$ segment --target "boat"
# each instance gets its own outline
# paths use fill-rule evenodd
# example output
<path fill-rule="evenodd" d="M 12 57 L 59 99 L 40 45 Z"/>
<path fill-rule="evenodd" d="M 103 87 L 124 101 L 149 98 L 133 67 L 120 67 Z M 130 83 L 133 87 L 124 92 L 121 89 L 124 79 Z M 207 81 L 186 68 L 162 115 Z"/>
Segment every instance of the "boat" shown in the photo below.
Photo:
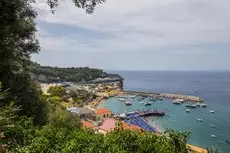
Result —
<path fill-rule="evenodd" d="M 143 104 L 145 102 L 141 101 L 140 104 Z"/>
<path fill-rule="evenodd" d="M 127 100 L 123 98 L 118 98 L 119 101 L 124 102 Z"/>
<path fill-rule="evenodd" d="M 135 98 L 137 96 L 135 95 L 130 95 L 129 98 Z"/>
<path fill-rule="evenodd" d="M 143 97 L 138 97 L 139 102 L 140 101 L 146 99 Z"/>
<path fill-rule="evenodd" d="M 210 125 L 210 127 L 215 128 L 215 125 Z"/>
<path fill-rule="evenodd" d="M 164 99 L 160 97 L 158 98 L 157 99 L 157 100 L 162 101 Z"/>
<path fill-rule="evenodd" d="M 196 103 L 197 108 L 198 107 L 201 107 L 201 104 L 200 103 Z"/>
<path fill-rule="evenodd" d="M 215 111 L 214 110 L 210 110 L 210 113 L 214 113 Z"/>
<path fill-rule="evenodd" d="M 173 101 L 173 104 L 180 105 L 182 103 L 177 99 Z"/>
<path fill-rule="evenodd" d="M 213 138 L 217 137 L 213 134 L 210 136 Z"/>
<path fill-rule="evenodd" d="M 153 104 L 150 102 L 145 102 L 144 105 L 147 106 Z"/>
<path fill-rule="evenodd" d="M 157 100 L 153 98 L 149 98 L 150 101 L 155 101 Z"/>
<path fill-rule="evenodd" d="M 202 122 L 203 120 L 204 119 L 198 118 L 197 117 L 197 121 Z"/>
<path fill-rule="evenodd" d="M 185 101 L 184 99 L 175 99 L 174 101 L 182 103 L 186 102 Z"/>
<path fill-rule="evenodd" d="M 201 108 L 202 107 L 206 108 L 207 106 L 207 104 L 201 104 Z"/>
<path fill-rule="evenodd" d="M 192 111 L 189 109 L 184 110 L 187 112 L 185 113 L 190 113 Z"/>
<path fill-rule="evenodd" d="M 127 105 L 131 105 L 133 104 L 129 101 L 125 101 L 125 104 Z"/>
<path fill-rule="evenodd" d="M 192 105 L 186 104 L 185 107 L 190 108 L 196 108 L 196 105 L 194 104 Z"/>

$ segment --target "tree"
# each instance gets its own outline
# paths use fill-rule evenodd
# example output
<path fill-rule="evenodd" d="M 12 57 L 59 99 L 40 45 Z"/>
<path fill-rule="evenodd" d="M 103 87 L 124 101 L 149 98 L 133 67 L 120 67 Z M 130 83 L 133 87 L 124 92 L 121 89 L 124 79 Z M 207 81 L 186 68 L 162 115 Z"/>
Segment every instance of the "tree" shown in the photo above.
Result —
<path fill-rule="evenodd" d="M 66 95 L 66 91 L 64 87 L 60 86 L 50 86 L 48 90 L 47 89 L 47 93 L 48 93 L 52 96 L 56 96 L 62 98 L 64 98 Z"/>
<path fill-rule="evenodd" d="M 74 3 L 76 7 L 81 8 L 86 10 L 86 13 L 90 14 L 93 13 L 94 9 L 97 4 L 103 3 L 107 0 L 73 0 Z M 55 9 L 58 6 L 59 2 L 58 0 L 47 0 L 47 2 L 50 7 L 52 11 L 53 14 Z"/>
<path fill-rule="evenodd" d="M 0 3 L 0 49 L 0 80 L 3 86 L 3 90 L 9 89 L 9 96 L 3 101 L 1 101 L 1 104 L 8 106 L 10 101 L 14 101 L 16 105 L 21 107 L 21 109 L 18 113 L 22 115 L 26 115 L 29 117 L 33 117 L 35 122 L 39 123 L 43 122 L 44 118 L 44 104 L 40 97 L 40 93 L 37 89 L 37 85 L 30 79 L 30 75 L 28 69 L 28 65 L 30 58 L 30 54 L 39 52 L 39 45 L 35 35 L 36 29 L 34 20 L 36 16 L 36 12 L 35 12 L 30 4 L 33 0 L 1 0 Z"/>

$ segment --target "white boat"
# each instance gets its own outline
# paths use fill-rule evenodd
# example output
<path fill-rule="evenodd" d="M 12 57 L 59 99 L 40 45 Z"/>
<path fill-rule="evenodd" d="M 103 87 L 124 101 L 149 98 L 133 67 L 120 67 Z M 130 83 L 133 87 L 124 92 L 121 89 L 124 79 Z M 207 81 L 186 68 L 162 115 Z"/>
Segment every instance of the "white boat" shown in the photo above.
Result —
<path fill-rule="evenodd" d="M 141 101 L 140 104 L 143 104 L 145 102 Z"/>
<path fill-rule="evenodd" d="M 210 125 L 210 127 L 215 128 L 215 125 Z"/>
<path fill-rule="evenodd" d="M 145 102 L 144 104 L 145 106 L 153 104 L 150 102 Z"/>
<path fill-rule="evenodd" d="M 137 96 L 135 95 L 130 95 L 129 98 L 135 98 Z"/>
<path fill-rule="evenodd" d="M 202 104 L 200 103 L 196 103 L 197 108 L 198 107 L 201 107 Z"/>
<path fill-rule="evenodd" d="M 124 102 L 127 100 L 123 98 L 118 98 L 119 101 Z"/>
<path fill-rule="evenodd" d="M 198 118 L 197 117 L 197 121 L 202 122 L 203 120 L 204 119 Z"/>
<path fill-rule="evenodd" d="M 189 109 L 184 110 L 187 112 L 185 113 L 190 113 L 192 111 Z"/>
<path fill-rule="evenodd" d="M 214 110 L 210 110 L 210 113 L 214 113 L 215 111 Z"/>
<path fill-rule="evenodd" d="M 176 99 L 176 100 L 173 101 L 173 104 L 180 105 L 182 103 L 180 101 Z"/>
<path fill-rule="evenodd" d="M 217 137 L 213 134 L 210 136 L 213 138 Z"/>
<path fill-rule="evenodd" d="M 206 108 L 207 106 L 207 104 L 201 104 L 201 108 L 202 107 Z"/>
<path fill-rule="evenodd" d="M 129 101 L 125 101 L 125 104 L 127 105 L 131 105 L 133 104 Z"/>

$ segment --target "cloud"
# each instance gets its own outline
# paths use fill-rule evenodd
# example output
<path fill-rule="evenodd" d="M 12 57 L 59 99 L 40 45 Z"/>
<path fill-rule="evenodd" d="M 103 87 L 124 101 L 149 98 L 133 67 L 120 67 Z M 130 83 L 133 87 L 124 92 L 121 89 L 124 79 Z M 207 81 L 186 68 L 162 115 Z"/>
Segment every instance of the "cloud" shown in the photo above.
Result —
<path fill-rule="evenodd" d="M 126 52 L 130 54 L 144 52 L 163 52 L 169 54 L 172 52 L 183 54 L 191 54 L 191 52 L 198 54 L 197 50 L 203 50 L 207 45 L 227 46 L 230 42 L 230 0 L 221 0 L 217 1 L 211 0 L 166 0 L 162 1 L 144 0 L 107 0 L 105 4 L 98 5 L 93 15 L 87 15 L 84 10 L 76 8 L 71 0 L 61 0 L 59 6 L 56 10 L 55 14 L 51 14 L 45 0 L 38 0 L 35 6 L 39 14 L 37 21 L 39 28 L 38 34 L 42 49 L 46 51 L 63 51 L 83 53 L 87 52 L 92 53 L 122 53 Z M 212 52 L 221 52 L 220 46 L 216 49 L 212 49 Z M 206 47 L 207 50 L 211 47 Z"/>

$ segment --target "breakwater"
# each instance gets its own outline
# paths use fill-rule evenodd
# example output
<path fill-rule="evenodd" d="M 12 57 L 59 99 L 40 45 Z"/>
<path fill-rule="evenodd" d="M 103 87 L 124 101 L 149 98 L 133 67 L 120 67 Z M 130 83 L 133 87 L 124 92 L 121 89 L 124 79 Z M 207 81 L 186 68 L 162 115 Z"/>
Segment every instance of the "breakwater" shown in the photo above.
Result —
<path fill-rule="evenodd" d="M 146 96 L 151 97 L 163 98 L 174 99 L 182 99 L 186 101 L 200 102 L 204 102 L 203 101 L 200 97 L 189 95 L 173 94 L 169 93 L 165 93 L 149 92 L 145 92 L 129 91 L 122 91 L 122 94 L 126 94 L 135 95 L 146 97 Z"/>

